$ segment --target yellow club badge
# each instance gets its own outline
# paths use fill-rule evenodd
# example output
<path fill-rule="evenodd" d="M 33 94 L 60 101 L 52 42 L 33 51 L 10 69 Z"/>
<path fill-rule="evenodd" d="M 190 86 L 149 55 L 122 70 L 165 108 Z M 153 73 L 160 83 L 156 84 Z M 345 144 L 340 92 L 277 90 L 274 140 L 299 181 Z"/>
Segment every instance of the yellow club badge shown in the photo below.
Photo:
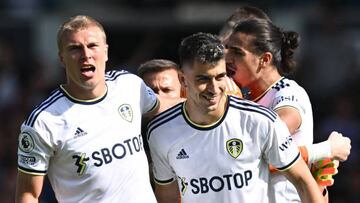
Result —
<path fill-rule="evenodd" d="M 231 139 L 226 142 L 226 148 L 228 153 L 235 159 L 240 155 L 243 149 L 243 143 L 240 139 L 234 138 Z"/>

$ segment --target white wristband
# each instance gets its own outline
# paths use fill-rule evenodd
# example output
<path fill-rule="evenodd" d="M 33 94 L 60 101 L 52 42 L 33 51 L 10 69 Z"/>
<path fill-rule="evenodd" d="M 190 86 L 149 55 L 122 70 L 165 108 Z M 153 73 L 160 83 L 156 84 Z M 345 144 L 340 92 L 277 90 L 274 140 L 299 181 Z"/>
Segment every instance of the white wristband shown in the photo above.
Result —
<path fill-rule="evenodd" d="M 329 141 L 323 141 L 323 142 L 315 144 L 309 145 L 307 146 L 309 163 L 313 163 L 320 160 L 331 157 L 331 146 Z"/>

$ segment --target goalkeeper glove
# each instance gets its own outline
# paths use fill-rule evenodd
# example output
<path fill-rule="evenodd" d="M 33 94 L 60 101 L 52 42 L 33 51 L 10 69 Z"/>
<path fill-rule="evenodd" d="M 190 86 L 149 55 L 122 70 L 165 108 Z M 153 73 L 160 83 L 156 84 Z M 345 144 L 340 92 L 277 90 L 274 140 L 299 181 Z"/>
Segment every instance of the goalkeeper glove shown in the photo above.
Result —
<path fill-rule="evenodd" d="M 333 185 L 334 181 L 333 176 L 338 173 L 337 166 L 338 168 L 338 164 L 330 159 L 323 159 L 312 164 L 311 168 L 311 172 L 316 181 L 320 186 L 324 186 L 324 187 Z"/>

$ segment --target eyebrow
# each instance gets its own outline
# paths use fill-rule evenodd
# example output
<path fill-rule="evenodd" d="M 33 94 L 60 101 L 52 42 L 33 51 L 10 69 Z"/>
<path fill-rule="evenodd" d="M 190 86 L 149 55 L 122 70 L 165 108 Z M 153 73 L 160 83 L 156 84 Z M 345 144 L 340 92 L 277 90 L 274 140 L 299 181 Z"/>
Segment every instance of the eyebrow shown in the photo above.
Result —
<path fill-rule="evenodd" d="M 220 73 L 214 76 L 202 75 L 196 75 L 195 78 L 198 79 L 209 79 L 214 78 L 223 77 L 227 75 L 226 71 L 221 73 Z"/>

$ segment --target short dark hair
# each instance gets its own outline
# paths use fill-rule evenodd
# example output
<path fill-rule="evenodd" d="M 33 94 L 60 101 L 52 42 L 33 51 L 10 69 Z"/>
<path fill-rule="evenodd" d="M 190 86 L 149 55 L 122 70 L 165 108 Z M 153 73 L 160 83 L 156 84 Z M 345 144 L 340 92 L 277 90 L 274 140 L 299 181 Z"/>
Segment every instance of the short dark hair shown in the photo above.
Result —
<path fill-rule="evenodd" d="M 199 32 L 200 33 L 193 34 L 183 39 L 180 44 L 179 49 L 179 53 L 180 65 L 182 66 L 186 63 L 201 62 L 199 63 L 205 64 L 216 65 L 218 61 L 225 57 L 224 47 L 218 37 L 212 34 Z"/>
<path fill-rule="evenodd" d="M 139 77 L 143 78 L 144 75 L 148 73 L 155 73 L 170 69 L 175 69 L 173 70 L 179 71 L 179 65 L 174 62 L 170 60 L 162 59 L 153 59 L 148 61 L 147 61 L 140 65 L 138 69 L 137 68 L 137 73 Z"/>

